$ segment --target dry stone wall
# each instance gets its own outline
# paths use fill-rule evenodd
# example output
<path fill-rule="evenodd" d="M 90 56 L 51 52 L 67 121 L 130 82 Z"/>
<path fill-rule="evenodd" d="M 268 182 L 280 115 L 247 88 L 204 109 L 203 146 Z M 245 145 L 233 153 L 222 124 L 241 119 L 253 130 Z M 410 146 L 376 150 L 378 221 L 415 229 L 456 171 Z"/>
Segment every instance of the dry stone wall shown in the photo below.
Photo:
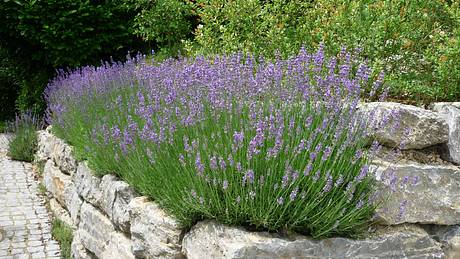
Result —
<path fill-rule="evenodd" d="M 138 194 L 125 182 L 112 175 L 106 175 L 101 178 L 94 175 L 85 162 L 76 161 L 72 155 L 72 148 L 53 135 L 49 129 L 39 132 L 39 148 L 36 159 L 45 163 L 43 182 L 50 195 L 50 207 L 54 215 L 73 227 L 72 257 L 78 258 L 277 258 L 460 258 L 460 161 L 460 103 L 441 103 L 432 105 L 432 111 L 406 105 L 391 103 L 370 103 L 360 107 L 364 113 L 373 111 L 381 117 L 395 109 L 399 111 L 404 126 L 411 129 L 407 150 L 427 148 L 440 145 L 443 153 L 438 155 L 449 162 L 428 164 L 409 160 L 394 165 L 395 177 L 401 182 L 406 175 L 416 176 L 420 183 L 400 188 L 392 193 L 384 208 L 378 208 L 376 216 L 379 223 L 367 238 L 359 239 L 333 238 L 318 240 L 295 234 L 284 235 L 262 232 L 253 232 L 237 227 L 231 227 L 212 221 L 199 222 L 189 230 L 182 229 L 173 216 L 169 215 L 154 202 Z M 403 133 L 389 134 L 383 129 L 372 134 L 384 144 L 393 145 L 401 141 Z M 383 160 L 374 161 L 375 177 L 383 191 L 390 188 L 382 174 L 388 163 Z M 403 200 L 409 200 L 405 213 L 401 216 L 398 209 Z"/>

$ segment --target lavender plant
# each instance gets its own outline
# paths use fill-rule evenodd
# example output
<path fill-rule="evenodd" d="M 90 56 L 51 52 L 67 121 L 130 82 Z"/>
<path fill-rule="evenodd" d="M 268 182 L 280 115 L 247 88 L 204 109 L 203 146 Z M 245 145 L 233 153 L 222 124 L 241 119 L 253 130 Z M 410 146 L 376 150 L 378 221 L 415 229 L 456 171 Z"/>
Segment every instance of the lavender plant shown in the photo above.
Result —
<path fill-rule="evenodd" d="M 34 157 L 37 147 L 37 135 L 36 131 L 42 128 L 43 124 L 41 119 L 30 111 L 23 113 L 16 116 L 14 121 L 8 123 L 7 131 L 13 133 L 14 135 L 8 146 L 8 155 L 12 158 L 16 160 L 25 161 L 29 162 L 33 161 Z"/>
<path fill-rule="evenodd" d="M 346 236 L 357 235 L 367 228 L 378 204 L 376 193 L 369 169 L 369 161 L 379 146 L 375 143 L 367 150 L 369 118 L 365 116 L 359 116 L 356 109 L 365 88 L 371 88 L 371 94 L 378 93 L 382 80 L 381 75 L 374 81 L 370 79 L 371 71 L 366 65 L 357 63 L 352 55 L 344 51 L 337 57 L 325 58 L 322 47 L 315 53 L 308 53 L 302 48 L 297 56 L 286 59 L 267 60 L 249 55 L 236 54 L 224 56 L 170 59 L 160 63 L 138 56 L 123 63 L 104 64 L 100 67 L 86 67 L 60 75 L 49 84 L 45 93 L 48 104 L 47 117 L 55 132 L 75 147 L 77 156 L 88 161 L 98 174 L 115 173 L 133 186 L 142 194 L 149 196 L 171 213 L 186 227 L 201 219 L 212 218 L 228 224 L 241 225 L 274 231 L 284 229 L 305 233 L 317 238 L 335 235 Z"/>

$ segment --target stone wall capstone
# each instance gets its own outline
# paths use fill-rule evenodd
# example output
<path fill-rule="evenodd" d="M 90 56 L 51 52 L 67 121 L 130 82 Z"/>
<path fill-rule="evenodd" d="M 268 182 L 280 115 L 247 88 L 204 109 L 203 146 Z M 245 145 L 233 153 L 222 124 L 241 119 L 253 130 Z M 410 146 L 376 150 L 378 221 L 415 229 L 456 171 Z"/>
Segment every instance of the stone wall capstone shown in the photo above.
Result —
<path fill-rule="evenodd" d="M 212 258 L 441 258 L 445 255 L 440 244 L 430 237 L 426 231 L 416 226 L 397 226 L 381 229 L 372 237 L 360 240 L 356 240 L 344 238 L 329 238 L 318 241 L 302 236 L 279 237 L 266 233 L 249 232 L 241 228 L 230 227 L 211 221 L 204 221 L 194 226 L 190 232 L 185 235 L 183 243 L 183 251 L 189 259 Z"/>
<path fill-rule="evenodd" d="M 446 121 L 449 127 L 449 137 L 447 145 L 448 149 L 448 153 L 446 157 L 448 160 L 457 164 L 460 164 L 460 102 L 453 103 L 436 103 L 432 105 L 432 109 L 440 114 Z"/>

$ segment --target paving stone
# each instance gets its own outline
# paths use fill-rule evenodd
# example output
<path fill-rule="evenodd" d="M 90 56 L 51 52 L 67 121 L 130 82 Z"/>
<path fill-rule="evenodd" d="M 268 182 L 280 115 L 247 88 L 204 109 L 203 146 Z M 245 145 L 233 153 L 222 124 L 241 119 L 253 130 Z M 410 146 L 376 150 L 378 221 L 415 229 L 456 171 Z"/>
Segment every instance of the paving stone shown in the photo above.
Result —
<path fill-rule="evenodd" d="M 59 258 L 60 254 L 59 249 L 59 244 L 50 236 L 51 225 L 47 210 L 43 198 L 38 196 L 38 186 L 35 181 L 32 172 L 32 168 L 30 164 L 22 162 L 14 161 L 6 157 L 7 140 L 8 136 L 0 133 L 0 229 L 5 230 L 4 240 L 0 242 L 0 259 L 7 259 L 12 258 L 16 259 L 27 258 Z"/>

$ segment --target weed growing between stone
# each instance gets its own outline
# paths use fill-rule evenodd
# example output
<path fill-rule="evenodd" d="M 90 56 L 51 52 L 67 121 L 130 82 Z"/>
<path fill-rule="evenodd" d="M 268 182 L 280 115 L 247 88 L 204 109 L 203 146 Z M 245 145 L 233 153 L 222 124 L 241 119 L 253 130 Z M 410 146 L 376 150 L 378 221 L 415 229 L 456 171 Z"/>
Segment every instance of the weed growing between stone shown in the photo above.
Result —
<path fill-rule="evenodd" d="M 14 134 L 13 138 L 10 142 L 8 148 L 8 154 L 11 158 L 16 160 L 29 162 L 33 161 L 37 146 L 37 135 L 36 131 L 42 128 L 42 124 L 41 120 L 31 113 L 25 113 L 20 115 L 17 115 L 15 121 L 9 124 L 8 130 Z"/>
<path fill-rule="evenodd" d="M 52 236 L 59 242 L 61 251 L 61 258 L 66 259 L 71 259 L 71 244 L 73 237 L 72 229 L 67 225 L 65 223 L 58 219 L 53 219 L 52 224 Z"/>
<path fill-rule="evenodd" d="M 273 61 L 237 54 L 209 59 L 204 58 L 169 60 L 160 63 L 137 57 L 122 63 L 106 64 L 100 67 L 87 67 L 58 76 L 47 88 L 48 118 L 56 134 L 74 146 L 77 156 L 88 161 L 98 174 L 116 173 L 141 193 L 152 198 L 172 214 L 186 227 L 203 218 L 213 218 L 225 223 L 275 231 L 283 229 L 309 234 L 316 238 L 331 236 L 354 236 L 367 229 L 379 200 L 369 170 L 369 161 L 380 146 L 375 142 L 368 150 L 369 136 L 368 126 L 373 116 L 359 116 L 355 110 L 365 89 L 374 95 L 381 90 L 382 75 L 371 81 L 371 72 L 366 65 L 357 63 L 352 55 L 344 51 L 337 57 L 326 59 L 321 48 L 315 53 L 307 53 L 303 48 L 297 56 L 284 60 L 277 58 Z M 381 99 L 385 99 L 386 91 L 382 91 Z M 389 117 L 382 121 L 388 123 Z"/>

